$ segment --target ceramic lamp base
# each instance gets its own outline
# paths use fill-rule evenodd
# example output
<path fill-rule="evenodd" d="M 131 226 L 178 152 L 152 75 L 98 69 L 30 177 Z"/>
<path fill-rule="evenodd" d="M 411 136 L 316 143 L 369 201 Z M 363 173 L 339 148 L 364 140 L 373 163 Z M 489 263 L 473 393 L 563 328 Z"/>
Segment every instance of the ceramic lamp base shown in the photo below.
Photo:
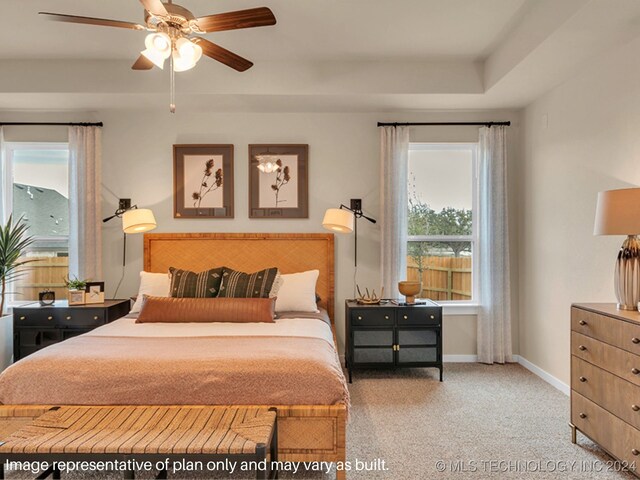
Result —
<path fill-rule="evenodd" d="M 618 302 L 617 308 L 621 310 L 638 310 L 638 304 L 640 301 L 640 242 L 637 236 L 633 235 L 629 235 L 625 240 L 619 251 L 615 269 L 615 291 Z"/>

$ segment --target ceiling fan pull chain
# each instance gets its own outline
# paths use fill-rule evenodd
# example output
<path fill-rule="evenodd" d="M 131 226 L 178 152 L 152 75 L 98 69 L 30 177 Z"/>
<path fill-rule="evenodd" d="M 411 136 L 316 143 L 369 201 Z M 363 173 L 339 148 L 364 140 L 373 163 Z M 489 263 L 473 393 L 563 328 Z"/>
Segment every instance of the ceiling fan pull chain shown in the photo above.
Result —
<path fill-rule="evenodd" d="M 174 114 L 176 110 L 175 99 L 175 76 L 173 54 L 170 58 L 170 112 Z"/>

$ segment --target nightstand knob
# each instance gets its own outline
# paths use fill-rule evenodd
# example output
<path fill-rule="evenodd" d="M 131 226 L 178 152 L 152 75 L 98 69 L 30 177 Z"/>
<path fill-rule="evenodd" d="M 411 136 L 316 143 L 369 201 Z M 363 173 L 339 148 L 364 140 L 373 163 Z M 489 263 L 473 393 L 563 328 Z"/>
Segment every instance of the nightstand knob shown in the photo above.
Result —
<path fill-rule="evenodd" d="M 100 318 L 98 316 L 94 316 L 93 318 L 94 320 L 98 320 Z"/>
<path fill-rule="evenodd" d="M 66 319 L 67 320 L 71 320 L 72 317 L 71 316 L 67 316 Z"/>
<path fill-rule="evenodd" d="M 582 351 L 584 351 L 588 348 L 583 345 L 579 345 L 578 349 Z"/>
<path fill-rule="evenodd" d="M 579 417 L 583 419 L 587 417 L 587 415 L 586 414 L 581 412 L 580 414 L 579 412 Z"/>
<path fill-rule="evenodd" d="M 430 315 L 430 319 L 435 319 L 435 316 L 434 315 Z"/>
<path fill-rule="evenodd" d="M 635 375 L 638 375 L 636 374 L 640 373 L 640 370 L 636 369 L 638 368 L 635 368 L 635 367 L 631 369 L 631 373 Z"/>
<path fill-rule="evenodd" d="M 637 411 L 636 412 L 640 410 L 640 407 L 637 405 L 633 404 L 631 407 L 633 411 Z"/>
<path fill-rule="evenodd" d="M 47 318 L 48 320 L 52 320 L 54 318 L 52 316 L 48 316 Z"/>
<path fill-rule="evenodd" d="M 362 317 L 360 316 L 357 317 L 358 320 L 362 320 Z"/>
<path fill-rule="evenodd" d="M 408 316 L 407 315 L 403 315 L 403 319 L 407 320 L 408 318 Z"/>
<path fill-rule="evenodd" d="M 635 456 L 639 455 L 640 453 L 637 449 L 636 450 L 635 448 L 631 450 L 631 453 Z"/>
<path fill-rule="evenodd" d="M 585 377 L 581 376 L 579 377 L 579 381 L 585 383 L 583 382 L 587 382 L 587 379 Z"/>
<path fill-rule="evenodd" d="M 385 320 L 388 320 L 390 318 L 388 317 L 390 316 L 386 315 L 384 316 Z"/>
<path fill-rule="evenodd" d="M 27 319 L 26 318 L 25 316 L 22 316 L 18 319 L 23 320 Z"/>
<path fill-rule="evenodd" d="M 579 325 L 583 326 L 587 324 L 587 322 L 583 320 L 580 320 L 579 323 Z"/>
<path fill-rule="evenodd" d="M 632 341 L 632 343 L 636 344 L 640 343 L 640 339 L 636 338 L 638 337 L 633 337 L 631 341 Z"/>

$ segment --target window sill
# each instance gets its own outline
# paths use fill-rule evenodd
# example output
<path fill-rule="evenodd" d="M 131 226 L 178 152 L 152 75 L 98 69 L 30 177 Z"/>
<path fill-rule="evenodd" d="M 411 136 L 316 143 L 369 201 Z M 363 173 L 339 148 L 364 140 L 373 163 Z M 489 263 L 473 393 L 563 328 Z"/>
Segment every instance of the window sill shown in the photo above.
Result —
<path fill-rule="evenodd" d="M 479 304 L 461 303 L 458 304 L 454 303 L 444 303 L 440 303 L 443 309 L 443 316 L 477 315 L 479 308 Z"/>

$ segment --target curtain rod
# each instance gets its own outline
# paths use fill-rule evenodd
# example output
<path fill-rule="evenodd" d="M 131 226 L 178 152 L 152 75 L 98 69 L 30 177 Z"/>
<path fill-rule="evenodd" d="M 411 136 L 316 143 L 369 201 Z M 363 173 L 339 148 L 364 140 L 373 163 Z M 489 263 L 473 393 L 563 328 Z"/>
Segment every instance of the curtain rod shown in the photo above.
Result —
<path fill-rule="evenodd" d="M 395 127 L 402 126 L 489 126 L 487 127 L 496 126 L 510 126 L 512 122 L 508 121 L 504 121 L 502 122 L 411 122 L 405 123 L 391 122 L 393 123 L 378 122 L 377 127 L 389 126 Z"/>
<path fill-rule="evenodd" d="M 90 126 L 103 127 L 103 122 L 89 123 L 86 122 L 72 123 L 46 122 L 0 122 L 0 126 Z"/>

